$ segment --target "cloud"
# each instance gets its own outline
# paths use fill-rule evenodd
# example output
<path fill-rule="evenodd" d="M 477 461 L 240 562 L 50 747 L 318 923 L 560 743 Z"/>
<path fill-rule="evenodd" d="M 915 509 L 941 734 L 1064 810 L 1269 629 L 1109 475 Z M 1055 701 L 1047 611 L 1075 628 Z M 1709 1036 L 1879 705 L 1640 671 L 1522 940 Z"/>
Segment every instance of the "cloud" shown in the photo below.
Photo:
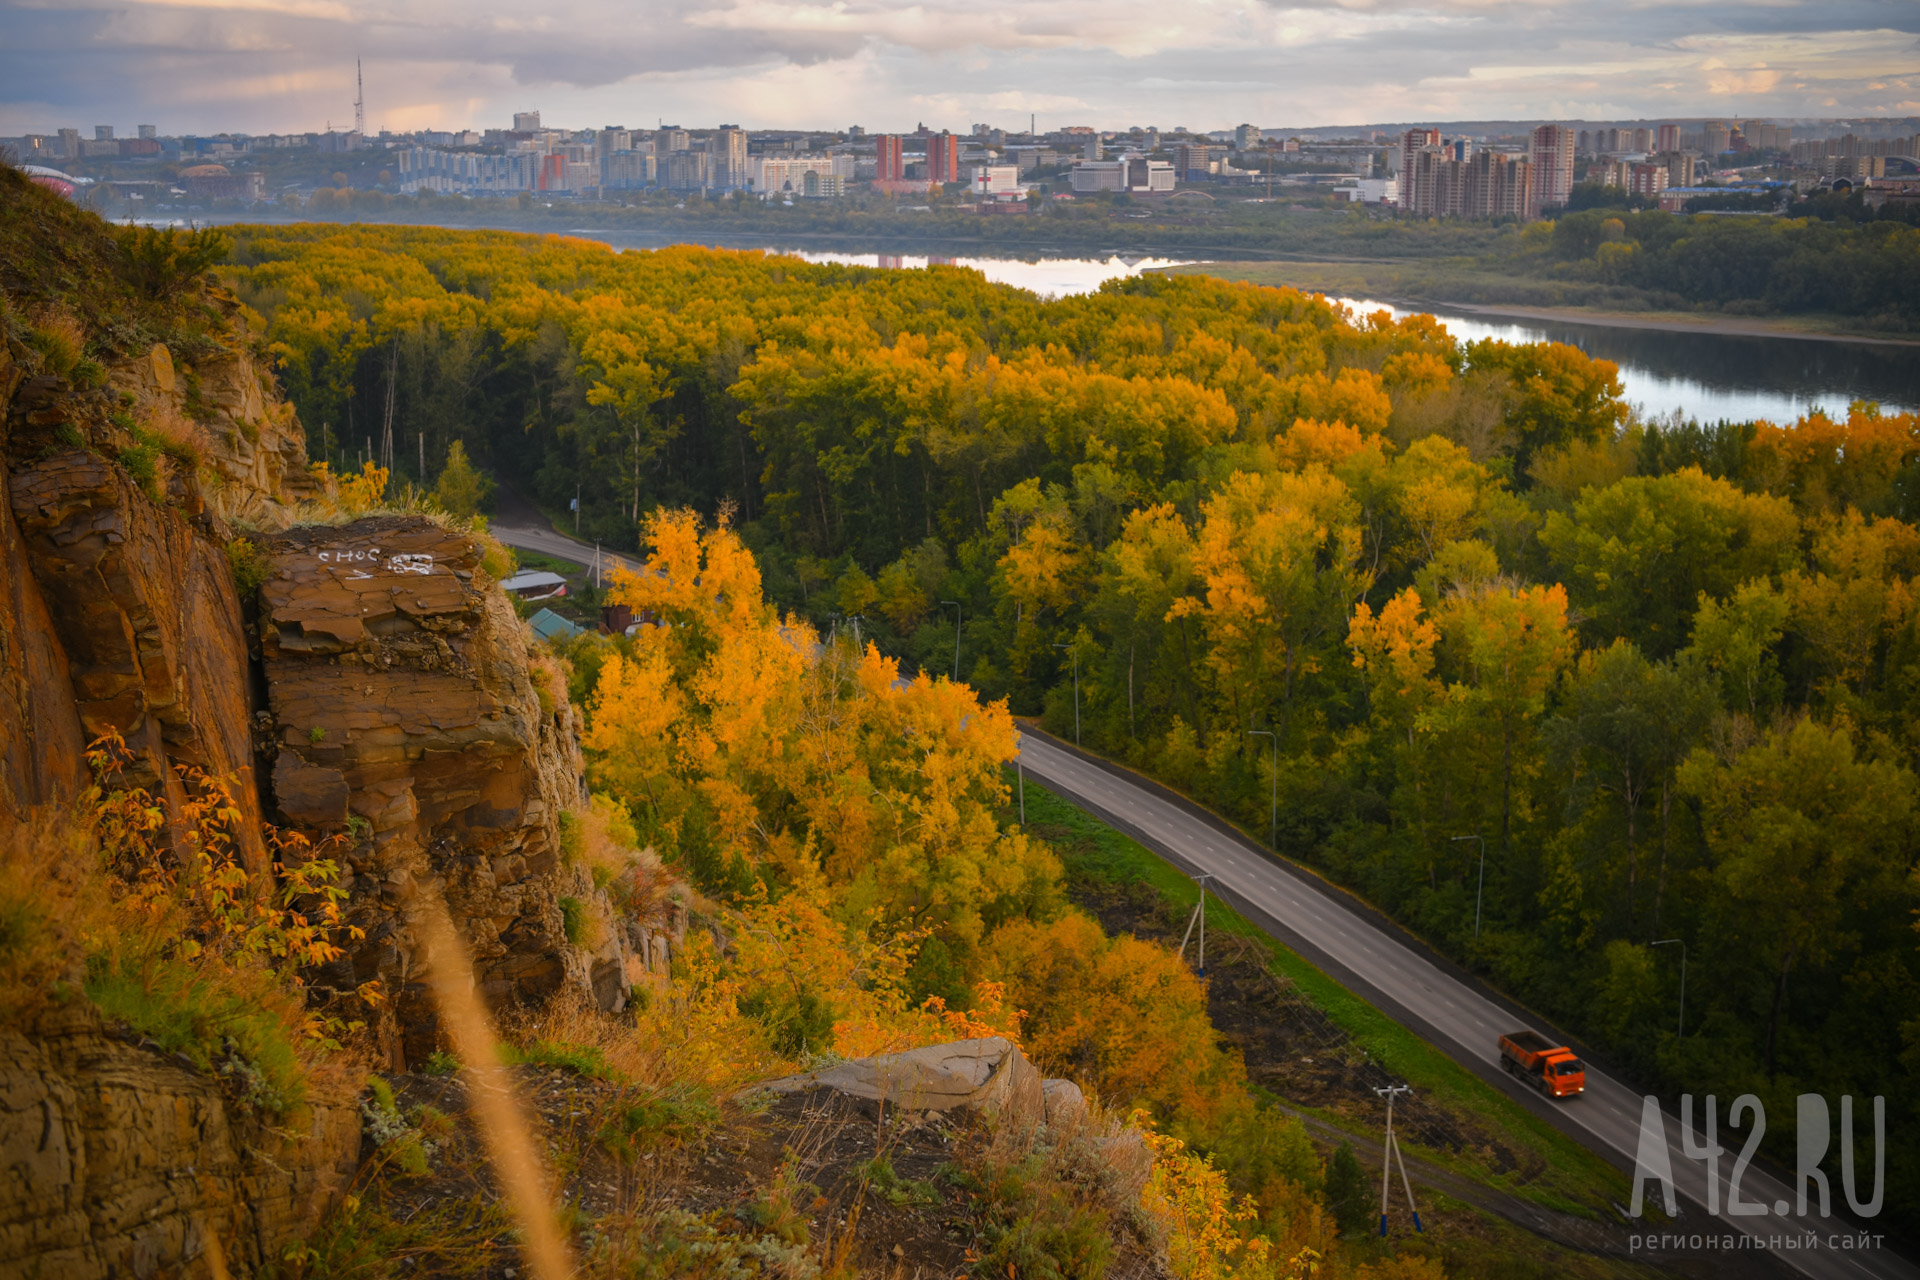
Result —
<path fill-rule="evenodd" d="M 364 60 L 370 125 L 398 128 L 501 125 L 513 110 L 539 108 L 550 121 L 577 126 L 676 118 L 691 126 L 733 119 L 754 126 L 964 127 L 976 120 L 1089 124 L 1218 127 L 1244 120 L 1273 126 L 1445 119 L 1631 118 L 1739 112 L 1783 117 L 1911 111 L 1920 91 L 1914 57 L 1920 9 L 1909 0 L 1633 0 L 1609 8 L 1552 0 L 1058 0 L 1043 5 L 1014 0 L 642 0 L 380 0 L 116 0 L 76 7 L 65 0 L 0 0 L 0 134 L 109 120 L 157 122 L 165 131 L 308 131 L 351 118 L 355 59 Z"/>

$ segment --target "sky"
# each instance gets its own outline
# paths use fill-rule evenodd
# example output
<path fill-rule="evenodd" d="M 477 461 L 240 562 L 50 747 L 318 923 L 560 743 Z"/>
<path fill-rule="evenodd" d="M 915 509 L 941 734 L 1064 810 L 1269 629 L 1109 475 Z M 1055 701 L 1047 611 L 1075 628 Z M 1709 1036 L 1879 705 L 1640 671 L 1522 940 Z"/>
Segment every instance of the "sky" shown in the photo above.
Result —
<path fill-rule="evenodd" d="M 1267 0 L 707 0 L 133 0 L 108 6 L 63 0 L 0 0 L 0 134 L 155 123 L 162 133 L 313 131 L 352 125 L 355 59 L 363 60 L 368 130 L 507 127 L 514 111 L 539 110 L 550 127 L 738 124 L 752 128 L 935 128 L 1067 126 L 1221 129 L 1243 122 L 1277 128 L 1405 121 L 1920 115 L 1920 0 Z"/>

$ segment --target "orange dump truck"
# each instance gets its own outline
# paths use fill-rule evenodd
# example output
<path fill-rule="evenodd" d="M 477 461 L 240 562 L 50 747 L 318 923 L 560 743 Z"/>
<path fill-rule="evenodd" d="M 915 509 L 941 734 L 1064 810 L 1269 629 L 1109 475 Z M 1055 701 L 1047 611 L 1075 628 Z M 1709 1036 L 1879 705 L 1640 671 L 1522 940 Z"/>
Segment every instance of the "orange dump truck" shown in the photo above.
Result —
<path fill-rule="evenodd" d="M 1503 1069 L 1526 1081 L 1542 1092 L 1557 1098 L 1576 1096 L 1585 1091 L 1585 1064 L 1567 1047 L 1555 1044 L 1532 1030 L 1521 1030 L 1502 1036 L 1499 1040 Z"/>

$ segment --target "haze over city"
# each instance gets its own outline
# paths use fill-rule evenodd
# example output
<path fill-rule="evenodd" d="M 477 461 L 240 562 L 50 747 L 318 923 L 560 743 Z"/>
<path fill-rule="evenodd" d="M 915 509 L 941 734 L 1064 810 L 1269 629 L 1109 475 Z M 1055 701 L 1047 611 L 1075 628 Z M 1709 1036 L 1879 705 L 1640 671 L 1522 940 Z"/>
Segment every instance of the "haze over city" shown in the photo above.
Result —
<path fill-rule="evenodd" d="M 364 59 L 369 130 L 483 127 L 534 106 L 555 122 L 737 119 L 748 128 L 823 127 L 858 121 L 878 130 L 1024 123 L 1215 128 L 1243 120 L 1281 127 L 1461 119 L 1621 119 L 1662 116 L 1822 117 L 1920 114 L 1920 7 L 1892 0 L 1608 6 L 1432 0 L 1286 4 L 1069 0 L 1049 5 L 814 3 L 775 0 L 629 5 L 573 0 L 533 7 L 490 0 L 455 7 L 429 0 L 210 0 L 83 7 L 15 0 L 0 6 L 0 133 L 46 130 L 76 120 L 157 121 L 164 132 L 320 130 L 351 118 L 354 60 Z"/>

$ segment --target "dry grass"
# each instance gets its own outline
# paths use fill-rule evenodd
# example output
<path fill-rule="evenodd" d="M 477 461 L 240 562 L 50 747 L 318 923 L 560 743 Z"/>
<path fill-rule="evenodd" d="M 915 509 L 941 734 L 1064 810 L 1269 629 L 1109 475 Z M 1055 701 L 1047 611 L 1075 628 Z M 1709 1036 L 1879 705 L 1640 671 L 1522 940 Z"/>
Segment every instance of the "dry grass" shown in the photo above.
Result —
<path fill-rule="evenodd" d="M 155 405 L 142 425 L 148 437 L 160 445 L 166 455 L 177 460 L 190 460 L 195 464 L 203 462 L 211 452 L 212 440 L 205 427 L 181 413 L 171 401 L 162 401 Z"/>

